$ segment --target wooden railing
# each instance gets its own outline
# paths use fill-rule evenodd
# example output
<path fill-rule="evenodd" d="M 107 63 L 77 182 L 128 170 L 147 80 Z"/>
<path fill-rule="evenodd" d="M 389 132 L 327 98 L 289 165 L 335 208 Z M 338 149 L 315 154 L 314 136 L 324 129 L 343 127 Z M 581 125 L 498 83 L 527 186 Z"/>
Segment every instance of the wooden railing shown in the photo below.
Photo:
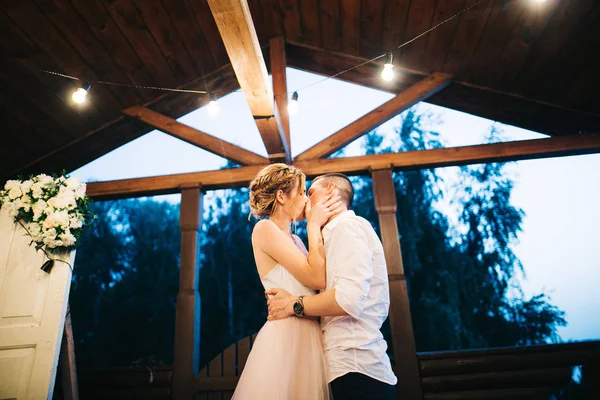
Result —
<path fill-rule="evenodd" d="M 430 400 L 479 399 L 548 400 L 550 393 L 570 384 L 573 366 L 583 366 L 586 386 L 583 390 L 597 394 L 600 377 L 600 341 L 550 345 L 425 353 L 418 354 L 424 398 Z M 79 373 L 81 399 L 171 399 L 171 368 L 148 369 L 143 368 L 117 369 Z M 226 400 L 231 398 L 251 348 L 254 336 L 243 339 L 227 348 L 202 369 L 195 382 L 196 400 Z"/>

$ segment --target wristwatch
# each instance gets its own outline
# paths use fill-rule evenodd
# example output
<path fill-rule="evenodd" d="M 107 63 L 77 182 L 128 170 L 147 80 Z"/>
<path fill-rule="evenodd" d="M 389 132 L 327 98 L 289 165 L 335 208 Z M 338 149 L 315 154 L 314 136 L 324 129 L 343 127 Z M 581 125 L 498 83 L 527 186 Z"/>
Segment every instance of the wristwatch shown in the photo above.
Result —
<path fill-rule="evenodd" d="M 304 316 L 304 312 L 303 297 L 305 296 L 299 296 L 295 303 L 294 302 L 293 308 L 294 314 L 299 317 L 303 317 Z"/>

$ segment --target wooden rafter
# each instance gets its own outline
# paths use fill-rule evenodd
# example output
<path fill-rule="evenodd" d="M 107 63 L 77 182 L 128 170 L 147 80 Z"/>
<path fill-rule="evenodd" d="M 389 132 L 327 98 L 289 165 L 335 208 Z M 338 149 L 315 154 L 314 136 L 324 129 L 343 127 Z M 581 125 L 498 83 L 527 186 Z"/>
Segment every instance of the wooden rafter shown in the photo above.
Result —
<path fill-rule="evenodd" d="M 285 53 L 285 43 L 283 37 L 279 36 L 271 39 L 269 48 L 270 54 L 270 69 L 272 78 L 273 88 L 275 95 L 276 110 L 278 111 L 281 125 L 285 133 L 287 146 L 287 150 L 291 153 L 291 141 L 288 108 L 287 83 L 286 68 L 287 65 Z M 291 154 L 287 154 L 285 157 L 291 159 Z"/>
<path fill-rule="evenodd" d="M 297 156 L 294 160 L 303 161 L 321 158 L 332 154 L 358 138 L 419 102 L 426 99 L 446 87 L 451 82 L 451 78 L 450 74 L 435 73 L 423 79 L 397 95 L 392 99 L 313 146 Z"/>
<path fill-rule="evenodd" d="M 186 142 L 199 147 L 212 153 L 237 163 L 244 165 L 263 165 L 268 163 L 268 159 L 245 149 L 181 123 L 176 120 L 141 106 L 133 106 L 123 111 L 124 114 L 142 121 L 149 125 Z"/>
<path fill-rule="evenodd" d="M 267 70 L 248 5 L 246 0 L 208 0 L 209 5 L 237 78 L 253 115 L 271 161 L 284 161 L 291 163 L 289 148 L 285 132 L 280 119 L 280 111 L 274 101 L 273 92 L 269 86 Z"/>
<path fill-rule="evenodd" d="M 368 173 L 373 170 L 391 168 L 395 170 L 408 170 L 492 162 L 498 162 L 600 153 L 600 134 L 592 134 L 480 145 L 362 156 L 356 157 L 312 160 L 294 163 L 310 178 L 325 173 L 338 172 L 350 175 L 359 175 Z M 178 192 L 182 186 L 197 184 L 208 190 L 246 186 L 256 175 L 263 166 L 248 166 L 231 169 L 142 178 L 90 183 L 87 187 L 87 195 L 93 198 L 110 198 L 143 196 Z"/>

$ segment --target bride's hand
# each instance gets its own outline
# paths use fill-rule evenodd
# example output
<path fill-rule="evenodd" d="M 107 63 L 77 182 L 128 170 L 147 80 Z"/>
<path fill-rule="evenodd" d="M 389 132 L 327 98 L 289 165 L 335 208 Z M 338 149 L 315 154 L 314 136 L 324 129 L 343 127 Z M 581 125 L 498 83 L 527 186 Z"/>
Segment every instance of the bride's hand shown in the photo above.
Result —
<path fill-rule="evenodd" d="M 307 224 L 314 224 L 315 226 L 322 227 L 328 221 L 330 217 L 342 211 L 343 205 L 339 196 L 329 193 L 319 200 L 315 205 L 311 207 L 310 202 L 307 202 L 306 209 L 306 214 Z"/>

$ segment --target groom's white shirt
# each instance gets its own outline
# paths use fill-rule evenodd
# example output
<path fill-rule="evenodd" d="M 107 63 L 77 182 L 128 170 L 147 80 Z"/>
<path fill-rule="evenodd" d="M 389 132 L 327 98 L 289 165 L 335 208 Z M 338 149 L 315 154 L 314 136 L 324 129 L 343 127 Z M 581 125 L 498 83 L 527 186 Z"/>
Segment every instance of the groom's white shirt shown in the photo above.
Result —
<path fill-rule="evenodd" d="M 351 372 L 357 372 L 392 385 L 396 385 L 397 379 L 392 371 L 389 358 L 386 353 L 387 345 L 380 331 L 381 325 L 388 316 L 389 304 L 389 288 L 387 271 L 382 244 L 368 221 L 355 215 L 354 211 L 346 211 L 335 218 L 323 228 L 324 247 L 327 265 L 327 285 L 325 290 L 335 289 L 336 302 L 350 315 L 339 317 L 321 317 L 321 325 L 324 336 L 324 343 L 328 366 L 328 382 Z"/>

